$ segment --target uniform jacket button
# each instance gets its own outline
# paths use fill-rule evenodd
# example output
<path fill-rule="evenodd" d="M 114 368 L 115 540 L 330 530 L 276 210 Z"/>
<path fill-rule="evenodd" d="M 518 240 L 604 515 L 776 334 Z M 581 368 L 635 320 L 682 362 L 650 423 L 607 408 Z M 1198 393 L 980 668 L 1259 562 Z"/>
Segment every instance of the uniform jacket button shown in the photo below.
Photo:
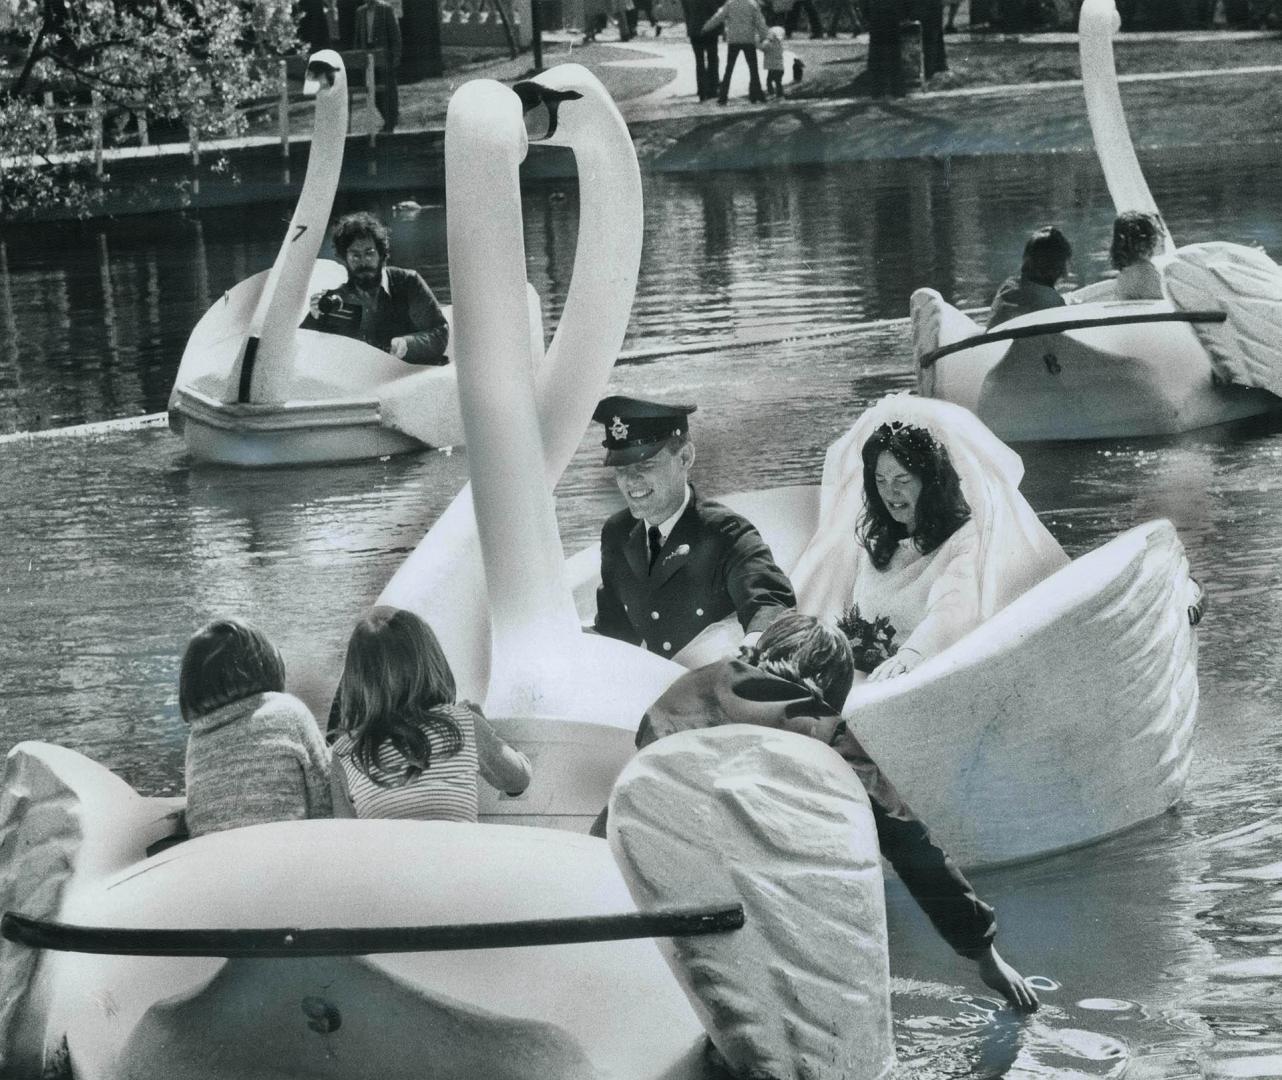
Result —
<path fill-rule="evenodd" d="M 655 611 L 652 611 L 651 616 L 653 620 L 659 620 L 660 616 L 659 612 Z"/>
<path fill-rule="evenodd" d="M 670 642 L 663 642 L 662 646 L 664 651 L 671 651 L 672 646 Z"/>
<path fill-rule="evenodd" d="M 696 611 L 696 615 L 699 616 L 703 616 L 704 612 L 705 611 L 701 608 L 697 608 Z"/>

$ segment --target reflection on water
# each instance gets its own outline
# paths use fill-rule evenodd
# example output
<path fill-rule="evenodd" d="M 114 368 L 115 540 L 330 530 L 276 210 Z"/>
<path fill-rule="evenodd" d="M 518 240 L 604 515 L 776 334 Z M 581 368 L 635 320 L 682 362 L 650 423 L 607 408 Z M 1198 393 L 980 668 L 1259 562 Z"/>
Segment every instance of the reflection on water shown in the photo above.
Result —
<path fill-rule="evenodd" d="M 888 888 L 896 1035 L 903 1077 L 1230 1077 L 1282 1075 L 1282 1016 L 1275 987 L 1282 968 L 1282 837 L 1275 764 L 1282 752 L 1275 541 L 1282 532 L 1282 420 L 1270 418 L 1173 438 L 1023 447 L 1026 494 L 1071 553 L 1082 554 L 1129 526 L 1159 516 L 1174 520 L 1210 601 L 1200 632 L 1202 698 L 1194 767 L 1186 797 L 1174 812 L 1090 848 L 978 876 L 979 892 L 997 908 L 1002 953 L 1043 982 L 1043 1011 L 1022 1021 L 985 994 L 970 963 L 951 955 L 896 881 Z M 185 731 L 176 709 L 177 658 L 187 634 L 215 613 L 234 612 L 260 624 L 283 648 L 291 686 L 318 712 L 329 704 L 348 630 L 465 480 L 466 456 L 427 453 L 340 467 L 254 472 L 194 467 L 165 430 L 82 438 L 0 441 L 0 589 L 5 631 L 0 637 L 0 752 L 22 738 L 42 738 L 87 752 L 151 795 L 180 791 Z M 926 280 L 965 305 L 984 302 L 1050 195 L 1080 247 L 1079 274 L 1101 268 L 1109 215 L 1101 184 L 1084 162 L 1054 158 L 1019 163 L 907 162 L 804 171 L 649 179 L 646 264 L 631 343 L 900 314 L 909 288 Z M 66 423 L 162 408 L 189 322 L 225 287 L 271 261 L 278 210 L 246 223 L 220 214 L 51 230 L 53 245 L 15 234 L 0 242 L 0 428 Z M 696 483 L 707 493 L 816 480 L 824 449 L 872 399 L 910 385 L 902 323 L 847 337 L 651 359 L 615 369 L 610 391 L 695 401 Z M 1278 194 L 1240 163 L 1185 193 L 1194 164 L 1174 161 L 1149 171 L 1178 238 L 1260 240 L 1277 251 Z M 573 204 L 536 191 L 526 200 L 532 275 L 555 313 L 573 269 Z M 588 432 L 556 494 L 566 549 L 588 544 L 619 499 Z M 398 251 L 445 291 L 443 219 L 430 212 L 395 226 Z"/>
<path fill-rule="evenodd" d="M 1073 271 L 1081 283 L 1106 272 L 1112 208 L 1093 154 L 891 161 L 738 173 L 649 176 L 645 180 L 646 228 L 641 279 L 627 346 L 647 347 L 719 336 L 745 338 L 783 326 L 813 327 L 905 315 L 911 289 L 927 284 L 963 307 L 985 305 L 999 282 L 1016 267 L 1028 231 L 1046 220 L 1048 205 L 1077 248 Z M 292 208 L 279 204 L 230 210 L 12 230 L 0 244 L 0 307 L 6 335 L 0 355 L 0 432 L 50 427 L 162 410 L 190 328 L 222 291 L 272 263 Z M 1282 188 L 1276 184 L 1272 148 L 1247 147 L 1209 163 L 1199 152 L 1175 153 L 1145 164 L 1155 195 L 1178 242 L 1222 239 L 1282 250 Z M 549 326 L 559 314 L 573 269 L 577 216 L 575 188 L 564 183 L 532 187 L 524 200 L 530 279 L 541 294 Z M 395 261 L 420 269 L 443 300 L 449 295 L 443 206 L 438 203 L 407 219 L 392 215 L 399 193 L 385 193 L 375 207 L 391 222 Z"/>

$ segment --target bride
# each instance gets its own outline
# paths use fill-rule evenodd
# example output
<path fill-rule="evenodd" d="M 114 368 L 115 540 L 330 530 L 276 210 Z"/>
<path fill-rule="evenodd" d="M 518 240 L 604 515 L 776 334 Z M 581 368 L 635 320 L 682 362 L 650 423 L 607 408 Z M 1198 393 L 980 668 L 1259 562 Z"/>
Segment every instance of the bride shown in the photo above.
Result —
<path fill-rule="evenodd" d="M 830 447 L 824 465 L 818 526 L 792 573 L 800 611 L 836 619 L 851 639 L 857 666 L 875 680 L 900 675 L 947 647 L 1069 560 L 1017 489 L 1023 474 L 1022 460 L 969 411 L 944 401 L 896 393 L 862 414 L 847 434 Z"/>

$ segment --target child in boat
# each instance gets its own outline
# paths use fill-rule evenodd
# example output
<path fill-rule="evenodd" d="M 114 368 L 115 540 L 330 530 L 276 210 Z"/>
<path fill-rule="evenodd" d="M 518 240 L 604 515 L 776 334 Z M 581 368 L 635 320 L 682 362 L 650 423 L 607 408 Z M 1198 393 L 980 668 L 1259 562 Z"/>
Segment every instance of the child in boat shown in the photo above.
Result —
<path fill-rule="evenodd" d="M 852 686 L 854 666 L 851 648 L 842 632 L 812 616 L 790 611 L 773 622 L 744 657 L 723 660 L 680 676 L 646 712 L 636 739 L 639 748 L 674 732 L 728 724 L 748 724 L 785 730 L 819 739 L 834 748 L 850 764 L 869 795 L 880 849 L 943 938 L 959 954 L 977 963 L 981 979 L 1017 1008 L 1032 1012 L 1040 1004 L 1034 991 L 994 948 L 995 924 L 993 909 L 979 899 L 970 883 L 932 839 L 928 831 L 842 721 L 839 710 Z M 592 831 L 604 835 L 604 813 Z"/>
<path fill-rule="evenodd" d="M 990 329 L 1018 316 L 1034 311 L 1065 305 L 1066 301 L 1054 286 L 1066 273 L 1072 254 L 1072 245 L 1056 226 L 1044 226 L 1031 234 L 1025 245 L 1020 273 L 1005 280 L 999 288 L 992 302 L 988 325 Z"/>
<path fill-rule="evenodd" d="M 502 741 L 475 706 L 457 701 L 454 676 L 433 632 L 421 618 L 406 609 L 377 608 L 356 627 L 351 637 L 331 719 L 335 816 L 426 819 L 471 822 L 477 821 L 477 774 L 497 789 L 515 796 L 525 790 L 532 776 L 528 758 Z"/>
<path fill-rule="evenodd" d="M 331 816 L 329 754 L 316 721 L 304 702 L 284 692 L 285 669 L 281 654 L 259 629 L 235 619 L 220 619 L 209 623 L 191 638 L 183 655 L 179 684 L 179 709 L 190 730 L 186 753 L 187 829 L 192 836 L 265 822 Z"/>
<path fill-rule="evenodd" d="M 1127 211 L 1118 215 L 1114 223 L 1110 254 L 1111 264 L 1119 271 L 1113 297 L 1118 300 L 1160 300 L 1165 298 L 1161 276 L 1150 260 L 1162 244 L 1163 232 L 1158 215 L 1139 211 Z"/>

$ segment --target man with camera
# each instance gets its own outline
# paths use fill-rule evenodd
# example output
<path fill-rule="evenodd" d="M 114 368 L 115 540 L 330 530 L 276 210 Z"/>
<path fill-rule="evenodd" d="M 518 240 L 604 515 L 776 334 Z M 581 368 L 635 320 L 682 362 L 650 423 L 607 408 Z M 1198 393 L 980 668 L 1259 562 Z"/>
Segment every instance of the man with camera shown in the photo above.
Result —
<path fill-rule="evenodd" d="M 359 212 L 344 216 L 335 225 L 331 234 L 336 254 L 348 269 L 348 281 L 337 289 L 313 293 L 303 328 L 357 338 L 413 365 L 440 365 L 449 362 L 445 354 L 450 328 L 430 288 L 416 271 L 387 265 L 391 237 L 385 225 L 371 213 Z"/>

